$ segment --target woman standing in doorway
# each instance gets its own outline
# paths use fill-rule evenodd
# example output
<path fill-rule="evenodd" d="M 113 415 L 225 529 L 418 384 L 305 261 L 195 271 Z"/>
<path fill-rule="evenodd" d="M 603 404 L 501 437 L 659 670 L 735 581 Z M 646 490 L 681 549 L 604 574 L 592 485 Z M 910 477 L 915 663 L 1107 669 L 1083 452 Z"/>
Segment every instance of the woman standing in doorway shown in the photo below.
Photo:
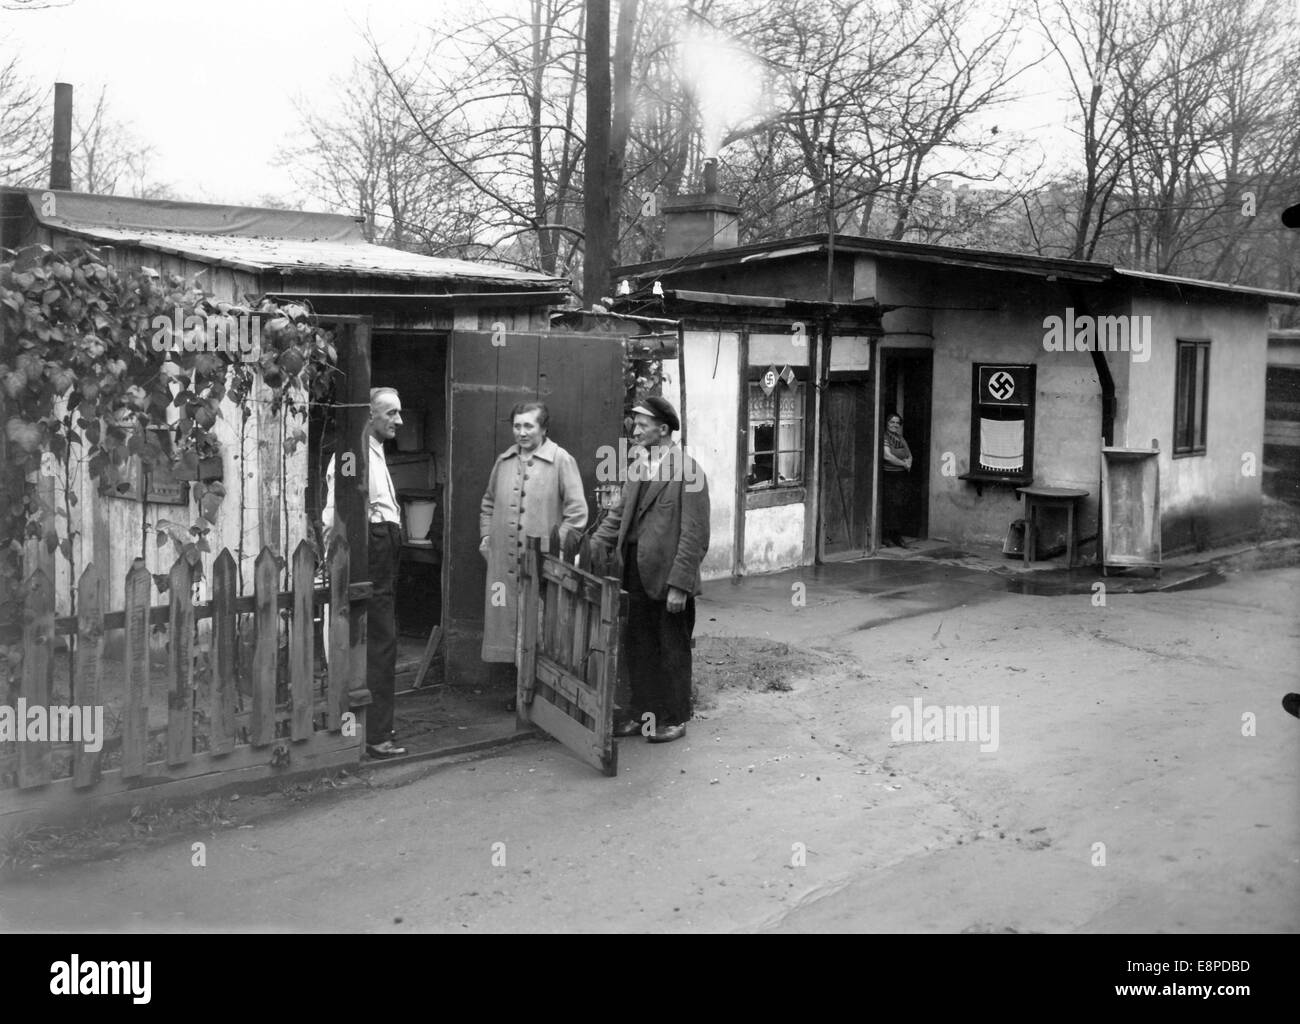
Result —
<path fill-rule="evenodd" d="M 562 546 L 578 540 L 587 524 L 588 509 L 578 465 L 572 455 L 549 438 L 549 411 L 542 401 L 524 401 L 510 411 L 515 443 L 495 460 L 480 507 L 480 551 L 487 564 L 482 660 L 490 665 L 490 681 L 502 688 L 514 685 L 519 597 L 519 563 L 529 537 L 548 540 L 553 529 L 558 529 Z M 507 702 L 507 710 L 515 710 L 513 698 Z"/>
<path fill-rule="evenodd" d="M 906 498 L 906 475 L 912 467 L 913 458 L 902 432 L 903 422 L 898 414 L 892 413 L 887 416 L 883 449 L 882 498 L 882 544 L 908 547 L 901 533 L 901 522 L 905 514 Z"/>

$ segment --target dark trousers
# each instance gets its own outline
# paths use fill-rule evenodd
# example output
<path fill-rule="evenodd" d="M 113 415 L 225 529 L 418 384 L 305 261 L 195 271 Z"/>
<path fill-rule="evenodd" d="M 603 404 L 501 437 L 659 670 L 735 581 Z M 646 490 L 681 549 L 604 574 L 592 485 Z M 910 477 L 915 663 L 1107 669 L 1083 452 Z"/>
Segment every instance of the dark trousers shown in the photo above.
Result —
<path fill-rule="evenodd" d="M 628 545 L 625 556 L 623 582 L 629 598 L 628 615 L 623 634 L 623 661 L 627 668 L 631 692 L 632 711 L 638 717 L 645 712 L 654 713 L 656 726 L 683 724 L 691 718 L 692 684 L 692 660 L 691 641 L 695 619 L 695 597 L 688 596 L 684 610 L 677 613 L 668 613 L 666 600 L 655 601 L 646 593 L 636 565 L 636 545 Z"/>
<path fill-rule="evenodd" d="M 392 523 L 371 523 L 369 527 L 368 562 L 373 591 L 367 607 L 367 684 L 372 702 L 367 710 L 366 743 L 375 745 L 393 737 L 397 635 L 395 617 L 395 587 L 400 551 L 400 527 Z"/>
<path fill-rule="evenodd" d="M 885 469 L 881 475 L 882 490 L 881 513 L 881 540 L 890 541 L 901 536 L 907 517 L 909 505 L 909 481 L 907 472 L 896 472 Z"/>

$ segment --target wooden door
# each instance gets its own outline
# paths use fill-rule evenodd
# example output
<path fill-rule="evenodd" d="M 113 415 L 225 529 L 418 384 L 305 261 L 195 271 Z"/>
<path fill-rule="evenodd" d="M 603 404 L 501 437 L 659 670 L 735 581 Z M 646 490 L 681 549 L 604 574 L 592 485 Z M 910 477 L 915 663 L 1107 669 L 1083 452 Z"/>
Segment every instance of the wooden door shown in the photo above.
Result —
<path fill-rule="evenodd" d="M 449 678 L 479 673 L 485 587 L 484 563 L 479 553 L 479 508 L 494 459 L 514 442 L 508 412 L 519 401 L 535 399 L 546 402 L 550 413 L 549 437 L 578 461 L 591 516 L 595 514 L 595 473 L 601 445 L 616 445 L 622 429 L 624 338 L 586 333 L 505 333 L 454 331 L 450 338 L 448 369 L 448 473 L 447 514 L 444 526 L 444 640 Z"/>
<path fill-rule="evenodd" d="M 869 543 L 870 531 L 872 450 L 874 425 L 872 393 L 868 374 L 844 374 L 834 373 L 823 394 L 824 410 L 820 448 L 821 464 L 819 501 L 821 552 L 823 558 L 849 557 L 864 553 Z"/>

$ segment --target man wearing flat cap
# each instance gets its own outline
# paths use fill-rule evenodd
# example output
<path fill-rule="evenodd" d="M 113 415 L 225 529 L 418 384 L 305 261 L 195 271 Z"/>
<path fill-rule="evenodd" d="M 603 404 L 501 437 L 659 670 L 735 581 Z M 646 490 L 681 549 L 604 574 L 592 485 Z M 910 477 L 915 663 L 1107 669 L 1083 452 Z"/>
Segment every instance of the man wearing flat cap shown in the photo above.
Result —
<path fill-rule="evenodd" d="M 634 408 L 633 440 L 643 451 L 629 468 L 620 506 L 606 515 L 592 540 L 613 549 L 621 559 L 623 585 L 629 596 L 628 616 L 623 635 L 623 656 L 628 669 L 632 705 L 615 725 L 615 735 L 630 736 L 643 731 L 651 742 L 668 742 L 682 737 L 691 714 L 692 685 L 691 642 L 695 617 L 695 597 L 700 587 L 700 565 L 708 547 L 710 511 L 707 480 L 697 464 L 671 438 L 681 425 L 675 409 L 667 400 L 656 396 L 647 398 Z"/>

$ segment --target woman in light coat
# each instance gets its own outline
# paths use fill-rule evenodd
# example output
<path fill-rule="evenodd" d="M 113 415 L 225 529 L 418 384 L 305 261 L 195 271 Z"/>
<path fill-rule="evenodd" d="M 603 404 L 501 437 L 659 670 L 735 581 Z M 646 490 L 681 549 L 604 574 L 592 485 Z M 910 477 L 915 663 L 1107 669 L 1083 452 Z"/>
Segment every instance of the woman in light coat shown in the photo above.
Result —
<path fill-rule="evenodd" d="M 534 401 L 517 404 L 511 414 L 516 443 L 496 458 L 480 508 L 480 550 L 487 562 L 482 660 L 499 667 L 497 682 L 504 684 L 507 673 L 513 681 L 519 596 L 519 563 L 528 537 L 542 538 L 544 544 L 557 526 L 562 544 L 579 538 L 588 521 L 588 508 L 577 463 L 569 453 L 547 437 L 550 416 L 544 403 Z"/>

